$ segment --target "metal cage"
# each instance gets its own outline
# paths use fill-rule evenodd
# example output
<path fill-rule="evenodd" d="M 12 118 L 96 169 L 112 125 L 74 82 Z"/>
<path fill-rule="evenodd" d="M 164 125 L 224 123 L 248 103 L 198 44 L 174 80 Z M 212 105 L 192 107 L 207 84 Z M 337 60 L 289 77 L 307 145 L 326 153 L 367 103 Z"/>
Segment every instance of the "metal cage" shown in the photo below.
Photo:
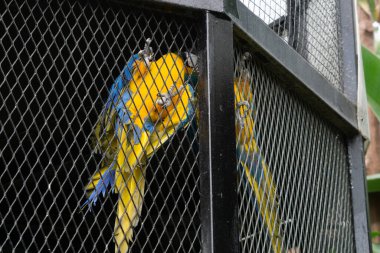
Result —
<path fill-rule="evenodd" d="M 31 1 L 19 0 L 0 1 L 0 121 L 1 125 L 0 136 L 0 252 L 312 252 L 370 252 L 365 190 L 362 136 L 358 128 L 357 109 L 357 83 L 353 9 L 353 3 L 340 0 L 197 0 L 189 1 L 167 0 L 122 1 L 56 0 Z"/>

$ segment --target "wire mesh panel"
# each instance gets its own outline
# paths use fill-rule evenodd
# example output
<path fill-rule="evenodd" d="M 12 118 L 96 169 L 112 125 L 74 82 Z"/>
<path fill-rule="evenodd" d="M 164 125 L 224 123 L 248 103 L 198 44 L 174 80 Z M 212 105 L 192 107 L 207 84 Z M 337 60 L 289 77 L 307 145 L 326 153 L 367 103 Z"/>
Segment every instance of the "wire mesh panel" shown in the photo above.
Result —
<path fill-rule="evenodd" d="M 239 0 L 266 23 L 292 47 L 314 66 L 320 73 L 338 89 L 342 91 L 341 76 L 342 58 L 341 54 L 340 31 L 340 23 L 339 0 L 277 0 Z"/>
<path fill-rule="evenodd" d="M 239 236 L 242 252 L 354 252 L 350 186 L 346 145 L 343 136 L 335 129 L 315 114 L 298 99 L 279 85 L 277 79 L 257 62 L 255 57 L 237 46 L 235 52 L 235 75 L 234 84 L 235 92 L 238 175 L 239 212 L 240 230 Z"/>
<path fill-rule="evenodd" d="M 0 98 L 1 131 L 0 154 L 1 169 L 0 176 L 0 252 L 136 252 L 196 252 L 200 250 L 199 196 L 198 190 L 199 175 L 197 161 L 198 153 L 197 128 L 194 121 L 197 78 L 196 52 L 197 40 L 196 22 L 192 19 L 137 9 L 104 1 L 45 0 L 41 1 L 8 0 L 0 2 L 0 71 L 1 75 Z"/>

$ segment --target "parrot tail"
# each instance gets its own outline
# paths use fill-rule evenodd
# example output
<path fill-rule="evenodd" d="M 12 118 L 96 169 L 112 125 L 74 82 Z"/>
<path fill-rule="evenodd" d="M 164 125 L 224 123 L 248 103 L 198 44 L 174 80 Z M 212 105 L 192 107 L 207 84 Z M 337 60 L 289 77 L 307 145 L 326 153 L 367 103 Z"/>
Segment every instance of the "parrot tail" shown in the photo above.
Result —
<path fill-rule="evenodd" d="M 117 171 L 118 176 L 123 178 L 124 183 L 120 184 L 117 190 L 119 193 L 119 197 L 117 207 L 117 215 L 115 223 L 114 233 L 115 243 L 115 253 L 127 253 L 129 248 L 129 242 L 132 241 L 133 233 L 133 228 L 137 226 L 142 209 L 144 195 L 145 179 L 145 168 L 136 167 L 133 171 L 133 173 L 129 173 L 124 171 Z"/>
<path fill-rule="evenodd" d="M 277 212 L 278 208 L 277 207 L 278 205 L 275 194 L 276 190 L 270 175 L 268 175 L 268 169 L 262 161 L 262 165 L 264 169 L 264 175 L 258 180 L 252 175 L 252 171 L 247 165 L 243 163 L 241 164 L 244 170 L 246 176 L 254 194 L 257 202 L 256 209 L 260 214 L 269 231 L 270 241 L 272 249 L 274 253 L 281 253 L 281 249 L 282 239 L 280 231 L 280 222 L 279 215 Z M 261 207 L 259 210 L 259 206 Z"/>
<path fill-rule="evenodd" d="M 112 170 L 113 165 L 109 166 L 106 166 L 102 168 L 94 174 L 91 178 L 89 182 L 85 187 L 87 198 L 86 202 L 81 206 L 81 210 L 82 209 L 87 205 L 91 206 L 96 204 L 98 197 L 102 194 L 104 198 L 107 189 L 108 187 L 112 187 L 114 185 L 115 177 L 115 172 L 116 171 Z"/>

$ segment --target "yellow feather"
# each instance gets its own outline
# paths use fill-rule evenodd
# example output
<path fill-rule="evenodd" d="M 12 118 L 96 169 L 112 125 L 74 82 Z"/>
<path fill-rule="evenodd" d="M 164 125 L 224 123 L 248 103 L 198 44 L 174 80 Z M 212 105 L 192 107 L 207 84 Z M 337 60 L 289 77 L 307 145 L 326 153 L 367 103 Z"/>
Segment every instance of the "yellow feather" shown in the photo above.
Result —
<path fill-rule="evenodd" d="M 175 99 L 177 100 L 173 101 L 173 105 L 175 105 L 175 109 L 171 110 L 171 112 L 168 117 L 166 117 L 163 123 L 162 127 L 167 128 L 171 126 L 172 125 L 177 125 L 184 121 L 184 119 L 188 117 L 189 116 L 187 110 L 190 105 L 191 101 L 191 94 L 190 87 L 187 85 L 181 92 L 181 94 L 180 99 Z"/>
<path fill-rule="evenodd" d="M 170 110 L 166 118 L 162 121 L 158 122 L 155 128 L 156 129 L 151 136 L 150 142 L 146 149 L 146 155 L 149 156 L 159 147 L 169 139 L 175 132 L 178 127 L 178 125 L 185 121 L 189 116 L 187 111 L 190 105 L 192 96 L 189 85 L 186 85 L 186 88 L 181 91 L 177 96 L 181 96 L 173 102 L 174 109 Z M 189 124 L 190 120 L 189 121 L 184 128 Z"/>
<path fill-rule="evenodd" d="M 133 235 L 133 229 L 138 223 L 142 208 L 145 182 L 145 168 L 140 167 L 144 159 L 145 149 L 149 141 L 149 133 L 144 131 L 141 135 L 139 142 L 135 144 L 128 143 L 126 131 L 123 131 L 121 139 L 121 148 L 118 154 L 117 161 L 117 167 L 115 175 L 115 190 L 119 193 L 119 197 L 117 209 L 117 218 L 115 224 L 115 252 L 127 252 L 129 243 L 132 239 Z"/>
<path fill-rule="evenodd" d="M 133 235 L 133 229 L 138 223 L 139 218 L 141 215 L 144 194 L 145 182 L 145 169 L 135 168 L 133 173 L 128 173 L 124 171 L 118 172 L 120 179 L 116 178 L 118 182 L 123 182 L 118 186 L 119 197 L 117 207 L 117 215 L 115 223 L 114 233 L 115 243 L 115 252 L 120 252 L 124 253 L 128 251 L 129 243 L 132 239 Z"/>
<path fill-rule="evenodd" d="M 177 55 L 172 53 L 168 53 L 155 62 L 152 62 L 148 73 L 138 82 L 131 82 L 130 88 L 134 95 L 132 99 L 126 105 L 132 115 L 140 115 L 136 119 L 136 123 L 141 127 L 143 120 L 147 117 L 151 117 L 152 121 L 156 121 L 159 117 L 163 118 L 166 117 L 167 111 L 173 110 L 173 104 L 171 107 L 165 108 L 156 105 L 157 93 L 167 93 L 173 85 L 174 90 L 178 90 L 183 85 L 184 79 L 185 69 L 183 60 Z"/>

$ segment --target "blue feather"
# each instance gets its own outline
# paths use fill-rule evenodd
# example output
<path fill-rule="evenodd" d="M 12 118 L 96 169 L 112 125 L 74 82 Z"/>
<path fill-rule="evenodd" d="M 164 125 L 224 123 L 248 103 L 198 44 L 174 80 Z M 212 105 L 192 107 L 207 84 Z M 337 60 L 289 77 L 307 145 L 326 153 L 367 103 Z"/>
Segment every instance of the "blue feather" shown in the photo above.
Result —
<path fill-rule="evenodd" d="M 150 117 L 146 117 L 144 121 L 144 125 L 143 126 L 145 131 L 147 131 L 151 133 L 153 133 L 155 125 L 152 121 Z"/>
<path fill-rule="evenodd" d="M 107 188 L 113 186 L 115 181 L 115 170 L 113 170 L 114 162 L 113 162 L 110 166 L 104 173 L 99 180 L 97 184 L 91 194 L 85 202 L 81 207 L 82 208 L 88 204 L 90 208 L 91 208 L 93 204 L 95 206 L 99 196 L 102 195 L 104 198 Z"/>
<path fill-rule="evenodd" d="M 131 111 L 130 113 L 128 106 L 127 108 L 127 103 L 131 98 L 131 94 L 129 90 L 126 90 L 122 96 L 120 101 L 119 102 L 116 107 L 117 114 L 118 116 L 116 119 L 116 128 L 117 130 L 119 123 L 128 124 L 131 122 Z"/>
<path fill-rule="evenodd" d="M 238 147 L 238 159 L 240 158 L 241 162 L 242 160 L 244 164 L 246 164 L 250 171 L 251 176 L 253 176 L 258 184 L 261 180 L 263 176 L 263 169 L 262 162 L 263 158 L 260 153 L 256 152 L 251 152 L 253 153 L 247 154 L 246 151 L 242 149 L 244 148 Z"/>
<path fill-rule="evenodd" d="M 132 78 L 133 73 L 132 72 L 135 61 L 139 60 L 139 58 L 138 54 L 134 54 L 128 61 L 121 74 L 117 78 L 112 86 L 109 97 L 108 98 L 105 105 L 105 112 L 106 112 L 110 109 L 115 107 L 117 103 L 119 97 L 124 87 L 128 86 L 129 83 Z"/>
<path fill-rule="evenodd" d="M 246 164 L 249 169 L 250 174 L 254 179 L 259 186 L 264 175 L 264 171 L 262 163 L 263 159 L 260 153 L 256 152 L 251 152 L 253 153 L 248 154 L 244 151 L 242 147 L 237 147 L 237 159 L 240 159 L 241 163 Z M 252 193 L 251 199 L 252 205 L 253 205 L 258 218 L 259 224 L 265 224 L 263 218 L 260 213 L 259 206 L 254 192 L 250 192 L 249 197 Z M 238 168 L 242 170 L 240 175 L 243 181 L 243 189 L 248 189 L 248 191 L 253 191 L 253 190 L 248 179 L 243 166 L 239 164 Z M 268 234 L 265 235 L 269 236 Z"/>

